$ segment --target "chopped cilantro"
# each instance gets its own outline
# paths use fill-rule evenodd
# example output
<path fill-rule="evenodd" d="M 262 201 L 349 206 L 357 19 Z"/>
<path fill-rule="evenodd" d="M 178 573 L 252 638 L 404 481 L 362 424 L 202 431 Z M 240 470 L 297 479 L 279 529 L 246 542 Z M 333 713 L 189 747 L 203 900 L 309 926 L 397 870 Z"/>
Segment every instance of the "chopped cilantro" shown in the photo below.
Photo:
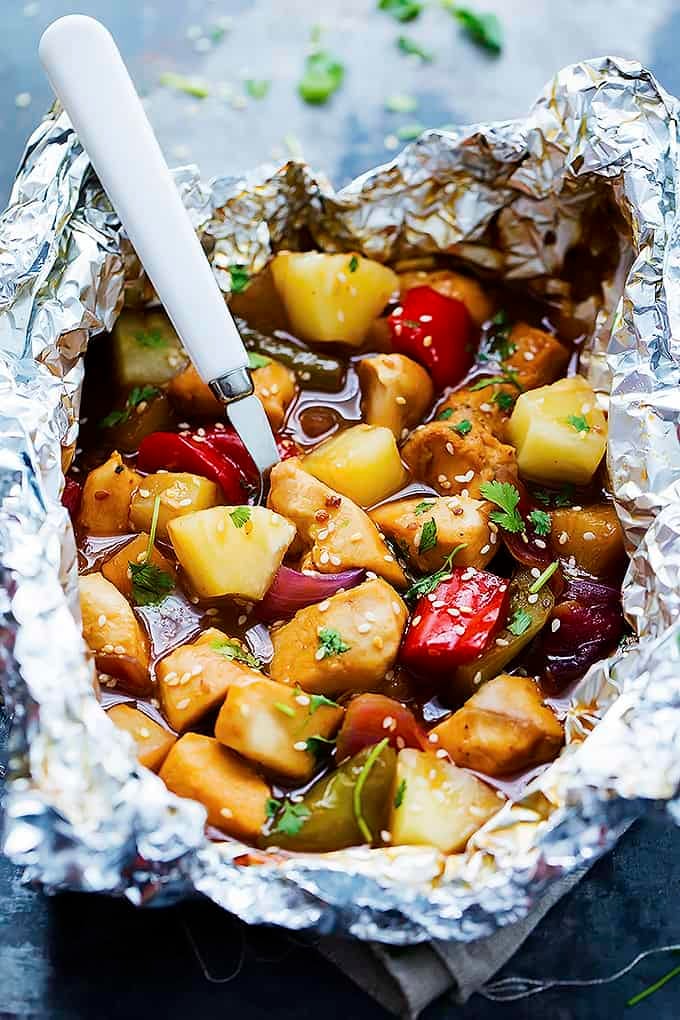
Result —
<path fill-rule="evenodd" d="M 626 1007 L 632 1007 L 649 997 L 661 988 L 672 979 L 680 975 L 680 965 L 677 965 L 652 984 L 647 987 L 629 999 L 626 1003 Z"/>
<path fill-rule="evenodd" d="M 411 585 L 404 595 L 404 598 L 407 602 L 412 604 L 422 597 L 432 593 L 438 586 L 442 582 L 451 578 L 451 571 L 453 560 L 458 552 L 465 548 L 468 543 L 462 543 L 455 547 L 449 555 L 440 569 L 419 579 Z"/>
<path fill-rule="evenodd" d="M 522 391 L 522 387 L 517 378 L 517 374 L 514 370 L 506 369 L 502 375 L 492 376 L 481 380 L 470 387 L 471 392 L 478 391 L 492 385 L 503 384 L 507 384 L 514 385 L 518 390 Z"/>
<path fill-rule="evenodd" d="M 239 529 L 243 528 L 251 519 L 251 509 L 247 506 L 238 506 L 229 515 L 235 527 Z"/>
<path fill-rule="evenodd" d="M 496 504 L 501 509 L 490 513 L 490 519 L 511 533 L 517 533 L 525 530 L 524 522 L 517 508 L 520 500 L 520 494 L 517 488 L 511 484 L 495 480 L 490 482 L 483 483 L 480 487 L 480 493 L 482 497 Z"/>
<path fill-rule="evenodd" d="M 289 717 L 295 717 L 295 710 L 291 706 L 286 704 L 282 702 L 275 702 L 273 707 L 283 714 Z"/>
<path fill-rule="evenodd" d="M 172 576 L 151 562 L 157 529 L 161 497 L 157 495 L 154 501 L 149 537 L 144 558 L 141 562 L 128 562 L 132 585 L 132 596 L 135 604 L 139 606 L 156 605 L 163 601 L 175 585 Z"/>
<path fill-rule="evenodd" d="M 99 428 L 109 428 L 127 422 L 130 418 L 133 410 L 143 402 L 151 399 L 158 395 L 159 391 L 155 386 L 144 386 L 142 387 L 134 387 L 128 395 L 124 409 L 113 411 L 108 415 L 99 421 Z"/>
<path fill-rule="evenodd" d="M 555 560 L 548 566 L 529 588 L 529 593 L 533 595 L 538 593 L 550 579 L 559 567 L 559 561 Z"/>
<path fill-rule="evenodd" d="M 451 426 L 451 429 L 459 435 L 464 436 L 470 433 L 472 429 L 472 424 L 468 419 L 464 419 L 459 422 Z"/>
<path fill-rule="evenodd" d="M 428 63 L 432 62 L 434 58 L 432 53 L 421 47 L 419 43 L 407 36 L 401 35 L 397 39 L 396 44 L 399 50 L 406 55 L 418 57 L 423 63 Z"/>
<path fill-rule="evenodd" d="M 250 281 L 250 277 L 244 266 L 239 264 L 232 264 L 228 268 L 231 284 L 231 292 L 234 294 L 239 294 L 246 290 Z"/>
<path fill-rule="evenodd" d="M 254 352 L 248 352 L 249 369 L 254 370 L 265 367 L 273 361 L 270 357 Z"/>
<path fill-rule="evenodd" d="M 533 494 L 535 499 L 543 505 L 548 506 L 552 504 L 556 507 L 566 507 L 570 505 L 574 497 L 574 489 L 572 485 L 566 484 L 562 489 L 557 492 L 541 489 L 534 490 Z"/>
<path fill-rule="evenodd" d="M 568 424 L 572 426 L 578 433 L 586 433 L 590 431 L 590 427 L 586 419 L 583 415 L 568 415 L 567 420 Z"/>
<path fill-rule="evenodd" d="M 416 122 L 404 125 L 398 128 L 396 132 L 397 138 L 401 141 L 411 141 L 419 137 L 422 132 L 426 130 L 425 126 L 419 123 Z"/>
<path fill-rule="evenodd" d="M 134 334 L 134 339 L 140 346 L 151 349 L 160 349 L 166 347 L 168 342 L 159 329 L 156 328 L 145 331 L 140 331 Z"/>
<path fill-rule="evenodd" d="M 513 406 L 515 402 L 515 398 L 510 394 L 504 391 L 499 391 L 492 397 L 492 402 L 496 403 L 501 410 L 510 410 Z"/>
<path fill-rule="evenodd" d="M 354 253 L 350 259 L 348 265 L 349 273 L 355 273 L 359 265 L 358 257 Z"/>
<path fill-rule="evenodd" d="M 338 703 L 321 694 L 314 694 L 309 696 L 310 700 L 309 710 L 308 714 L 310 715 L 316 712 L 319 708 L 323 706 L 336 708 L 340 707 Z"/>
<path fill-rule="evenodd" d="M 374 838 L 363 816 L 362 811 L 361 794 L 366 781 L 375 763 L 389 742 L 389 738 L 386 737 L 372 748 L 368 755 L 355 784 L 353 794 L 353 805 L 355 818 L 362 835 L 367 843 L 371 843 Z"/>
<path fill-rule="evenodd" d="M 437 420 L 449 420 L 452 416 L 454 412 L 452 408 L 446 408 L 437 415 Z"/>
<path fill-rule="evenodd" d="M 540 510 L 533 510 L 528 514 L 528 519 L 533 526 L 536 534 L 542 537 L 549 535 L 551 528 L 551 517 L 547 512 Z"/>
<path fill-rule="evenodd" d="M 270 90 L 271 84 L 270 80 L 258 79 L 246 79 L 244 82 L 244 87 L 247 94 L 252 98 L 259 100 L 265 98 Z"/>
<path fill-rule="evenodd" d="M 508 624 L 506 629 L 516 636 L 520 636 L 528 630 L 532 623 L 532 618 L 531 614 L 523 610 L 517 610 Z"/>
<path fill-rule="evenodd" d="M 339 632 L 333 628 L 323 627 L 318 634 L 318 648 L 316 653 L 316 657 L 319 661 L 325 658 L 344 653 L 350 650 L 350 646 L 344 642 Z"/>
<path fill-rule="evenodd" d="M 334 738 L 326 738 L 319 734 L 316 734 L 309 737 L 305 742 L 307 752 L 312 754 L 317 758 L 321 757 L 330 747 L 334 746 L 336 742 Z"/>
<path fill-rule="evenodd" d="M 294 836 L 298 834 L 302 828 L 305 822 L 311 815 L 311 811 L 303 804 L 286 801 L 283 806 L 280 816 L 275 827 L 271 830 L 273 834 L 280 833 L 289 836 Z"/>
<path fill-rule="evenodd" d="M 316 51 L 306 58 L 304 74 L 298 86 L 299 95 L 305 102 L 313 104 L 324 104 L 334 92 L 338 90 L 343 82 L 345 70 L 344 65 L 328 52 L 324 51 Z"/>
<path fill-rule="evenodd" d="M 237 661 L 256 669 L 260 668 L 260 661 L 237 641 L 232 639 L 225 639 L 217 638 L 211 645 L 212 649 L 231 661 Z"/>
<path fill-rule="evenodd" d="M 436 501 L 432 500 L 423 500 L 417 504 L 413 511 L 416 516 L 419 516 L 430 511 L 436 504 Z"/>
<path fill-rule="evenodd" d="M 209 91 L 207 87 L 193 79 L 189 78 L 177 73 L 168 71 L 160 75 L 159 82 L 162 86 L 169 87 L 198 99 L 204 99 L 209 95 Z"/>
<path fill-rule="evenodd" d="M 382 10 L 389 14 L 396 20 L 403 22 L 408 22 L 418 17 L 422 10 L 422 4 L 414 0 L 379 0 L 378 5 L 378 9 Z"/>
<path fill-rule="evenodd" d="M 274 816 L 282 805 L 282 802 L 272 797 L 268 797 L 266 801 L 265 806 L 266 816 L 268 819 L 274 817 Z"/>
<path fill-rule="evenodd" d="M 501 24 L 497 16 L 492 13 L 477 13 L 468 8 L 459 6 L 450 0 L 444 0 L 444 5 L 458 21 L 461 25 L 466 35 L 478 45 L 497 55 L 501 52 L 503 44 L 503 36 Z"/>
<path fill-rule="evenodd" d="M 385 108 L 388 112 L 403 114 L 413 113 L 417 108 L 418 102 L 415 97 L 405 94 L 395 93 L 387 98 L 384 104 Z"/>
<path fill-rule="evenodd" d="M 418 549 L 420 554 L 425 553 L 435 548 L 437 544 L 437 527 L 435 519 L 431 518 L 423 524 L 421 532 Z"/>
<path fill-rule="evenodd" d="M 394 799 L 394 808 L 397 809 L 402 805 L 406 791 L 407 783 L 406 779 L 402 779 L 397 788 Z"/>

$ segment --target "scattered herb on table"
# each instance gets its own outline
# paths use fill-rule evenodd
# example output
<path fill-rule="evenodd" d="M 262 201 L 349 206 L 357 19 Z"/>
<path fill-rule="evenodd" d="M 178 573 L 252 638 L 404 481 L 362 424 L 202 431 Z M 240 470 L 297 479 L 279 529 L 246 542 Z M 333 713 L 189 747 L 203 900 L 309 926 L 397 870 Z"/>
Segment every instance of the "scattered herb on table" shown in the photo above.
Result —
<path fill-rule="evenodd" d="M 244 87 L 246 92 L 251 98 L 259 100 L 265 98 L 269 92 L 272 83 L 268 80 L 260 79 L 246 79 L 244 82 Z"/>
<path fill-rule="evenodd" d="M 344 65 L 330 53 L 326 51 L 318 51 L 311 54 L 306 58 L 304 74 L 298 86 L 299 95 L 305 102 L 313 104 L 324 104 L 341 86 L 344 78 L 345 70 Z"/>
<path fill-rule="evenodd" d="M 426 130 L 425 126 L 419 123 L 412 123 L 399 127 L 395 133 L 400 141 L 410 141 L 419 137 L 422 132 Z"/>
<path fill-rule="evenodd" d="M 414 0 L 378 0 L 378 9 L 384 11 L 389 14 L 396 20 L 402 22 L 407 22 L 413 20 L 418 17 L 422 10 L 422 4 Z"/>
<path fill-rule="evenodd" d="M 359 263 L 358 257 L 356 255 L 352 255 L 350 259 L 348 264 L 348 268 L 350 273 L 354 273 L 358 269 Z"/>
<path fill-rule="evenodd" d="M 449 420 L 452 416 L 454 412 L 452 408 L 446 408 L 438 414 L 436 420 Z"/>
<path fill-rule="evenodd" d="M 252 351 L 248 353 L 249 369 L 254 370 L 265 367 L 273 361 L 270 357 Z"/>
<path fill-rule="evenodd" d="M 525 530 L 525 524 L 517 508 L 520 501 L 520 494 L 517 488 L 510 483 L 495 481 L 483 483 L 480 487 L 480 493 L 482 497 L 496 504 L 500 509 L 491 512 L 490 519 L 506 530 L 512 533 L 517 533 Z"/>
<path fill-rule="evenodd" d="M 512 395 L 504 391 L 499 391 L 493 396 L 492 401 L 502 410 L 510 410 L 513 406 L 515 402 L 515 397 Z"/>
<path fill-rule="evenodd" d="M 413 113 L 417 108 L 418 102 L 415 97 L 405 94 L 394 94 L 387 98 L 384 105 L 386 110 L 389 112 L 403 114 Z"/>
<path fill-rule="evenodd" d="M 431 63 L 434 59 L 434 55 L 429 51 L 424 48 L 412 38 L 402 35 L 397 38 L 396 44 L 399 50 L 406 55 L 418 57 L 424 63 Z"/>
<path fill-rule="evenodd" d="M 310 700 L 308 715 L 313 715 L 319 708 L 324 706 L 329 707 L 336 708 L 340 707 L 338 703 L 322 694 L 313 694 L 309 696 Z"/>
<path fill-rule="evenodd" d="M 503 42 L 503 34 L 501 24 L 497 16 L 492 13 L 475 12 L 469 8 L 460 6 L 448 0 L 444 0 L 444 5 L 461 25 L 465 33 L 478 45 L 495 54 L 499 54 L 502 50 Z"/>
<path fill-rule="evenodd" d="M 159 81 L 161 85 L 175 90 L 199 99 L 203 99 L 209 96 L 209 91 L 206 85 L 195 80 L 174 72 L 168 72 L 161 74 Z"/>
<path fill-rule="evenodd" d="M 522 391 L 522 387 L 517 378 L 517 373 L 513 370 L 508 369 L 501 375 L 493 376 L 485 378 L 474 384 L 469 388 L 472 392 L 480 390 L 492 385 L 503 384 L 509 384 L 515 386 L 518 390 Z"/>
<path fill-rule="evenodd" d="M 266 817 L 269 819 L 275 816 L 275 815 L 282 805 L 282 802 L 272 797 L 266 799 L 265 809 Z"/>
<path fill-rule="evenodd" d="M 423 500 L 417 504 L 413 511 L 416 516 L 419 516 L 430 511 L 437 503 L 433 500 Z"/>
<path fill-rule="evenodd" d="M 335 738 L 326 738 L 319 734 L 315 734 L 306 739 L 305 743 L 307 752 L 313 754 L 317 759 L 328 751 L 329 747 L 334 746 L 336 742 Z"/>
<path fill-rule="evenodd" d="M 626 1006 L 631 1007 L 635 1005 L 649 997 L 671 980 L 680 974 L 680 964 L 665 974 L 655 982 L 632 997 L 626 1002 Z"/>
<path fill-rule="evenodd" d="M 295 711 L 291 706 L 286 704 L 282 702 L 275 702 L 273 707 L 283 714 L 291 718 L 295 716 Z"/>

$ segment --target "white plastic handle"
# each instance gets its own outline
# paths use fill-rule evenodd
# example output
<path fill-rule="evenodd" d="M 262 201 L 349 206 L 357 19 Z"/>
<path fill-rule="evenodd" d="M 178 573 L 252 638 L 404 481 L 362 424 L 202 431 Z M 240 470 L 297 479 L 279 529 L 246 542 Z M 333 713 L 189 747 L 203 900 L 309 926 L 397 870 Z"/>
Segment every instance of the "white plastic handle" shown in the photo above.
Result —
<path fill-rule="evenodd" d="M 102 24 L 84 15 L 69 15 L 54 22 L 43 34 L 38 52 L 55 92 L 61 101 L 168 314 L 203 380 L 209 382 L 248 364 L 247 354 L 176 188 L 150 124 L 114 40 Z"/>

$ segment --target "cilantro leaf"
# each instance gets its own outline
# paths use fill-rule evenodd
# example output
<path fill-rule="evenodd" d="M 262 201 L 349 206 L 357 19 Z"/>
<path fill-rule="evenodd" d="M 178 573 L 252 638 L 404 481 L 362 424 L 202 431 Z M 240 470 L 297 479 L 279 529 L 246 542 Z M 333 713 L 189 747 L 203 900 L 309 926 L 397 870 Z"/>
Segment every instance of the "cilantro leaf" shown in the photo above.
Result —
<path fill-rule="evenodd" d="M 354 253 L 350 259 L 348 264 L 348 268 L 350 273 L 354 273 L 358 269 L 359 263 L 358 257 Z"/>
<path fill-rule="evenodd" d="M 403 802 L 406 790 L 407 783 L 406 779 L 402 779 L 397 788 L 394 799 L 394 808 L 397 809 L 400 807 Z"/>
<path fill-rule="evenodd" d="M 298 834 L 306 821 L 311 815 L 311 811 L 303 804 L 286 801 L 283 806 L 280 816 L 275 827 L 272 829 L 272 833 L 280 833 L 289 836 L 294 836 Z"/>
<path fill-rule="evenodd" d="M 433 592 L 438 586 L 442 582 L 451 578 L 452 574 L 451 572 L 453 560 L 458 552 L 465 548 L 468 543 L 461 543 L 453 549 L 440 569 L 419 579 L 411 585 L 404 595 L 404 600 L 410 604 L 417 602 L 420 598 Z"/>
<path fill-rule="evenodd" d="M 310 702 L 308 714 L 311 715 L 316 712 L 319 708 L 323 706 L 336 708 L 340 707 L 338 703 L 321 694 L 314 694 L 309 696 L 310 698 Z"/>
<path fill-rule="evenodd" d="M 517 488 L 510 483 L 495 481 L 483 483 L 480 487 L 480 493 L 482 497 L 496 504 L 501 510 L 491 512 L 490 519 L 511 533 L 517 533 L 525 530 L 525 524 L 517 508 L 520 500 L 520 494 Z"/>
<path fill-rule="evenodd" d="M 515 402 L 515 398 L 510 394 L 504 391 L 499 391 L 492 397 L 492 402 L 496 403 L 501 410 L 510 410 L 513 406 Z"/>
<path fill-rule="evenodd" d="M 396 43 L 399 50 L 406 55 L 418 57 L 423 63 L 428 63 L 432 62 L 434 58 L 432 53 L 426 50 L 422 47 L 415 40 L 401 34 L 397 39 Z"/>
<path fill-rule="evenodd" d="M 315 758 L 318 758 L 328 751 L 329 747 L 334 746 L 336 742 L 335 738 L 326 738 L 319 734 L 315 734 L 306 739 L 305 743 L 307 752 L 313 754 Z"/>
<path fill-rule="evenodd" d="M 569 415 L 566 420 L 578 433 L 586 433 L 590 431 L 590 427 L 586 419 L 583 415 Z"/>
<path fill-rule="evenodd" d="M 355 818 L 362 835 L 367 843 L 371 843 L 373 839 L 372 833 L 363 816 L 362 809 L 361 797 L 364 785 L 375 763 L 389 743 L 389 738 L 386 737 L 373 747 L 369 753 L 354 786 L 353 795 L 353 806 Z"/>
<path fill-rule="evenodd" d="M 282 802 L 272 797 L 268 797 L 265 804 L 266 817 L 269 819 L 275 815 L 282 805 Z"/>
<path fill-rule="evenodd" d="M 239 264 L 233 264 L 228 267 L 231 285 L 231 293 L 235 294 L 239 294 L 246 290 L 249 284 L 250 278 L 249 274 L 244 266 Z"/>
<path fill-rule="evenodd" d="M 437 420 L 447 420 L 451 418 L 454 412 L 452 408 L 446 408 L 437 415 Z"/>
<path fill-rule="evenodd" d="M 316 654 L 316 659 L 320 661 L 328 657 L 345 653 L 352 647 L 344 642 L 339 632 L 333 628 L 323 627 L 318 634 L 318 648 Z"/>
<path fill-rule="evenodd" d="M 160 393 L 157 387 L 148 385 L 141 387 L 134 387 L 128 395 L 124 409 L 113 411 L 99 422 L 99 428 L 108 428 L 126 422 L 130 419 L 132 411 L 143 402 L 150 400 Z"/>
<path fill-rule="evenodd" d="M 541 510 L 533 510 L 528 514 L 528 519 L 533 526 L 536 534 L 542 537 L 548 535 L 551 530 L 551 518 L 549 514 Z"/>
<path fill-rule="evenodd" d="M 379 0 L 378 5 L 378 9 L 382 10 L 389 14 L 396 20 L 403 22 L 408 22 L 418 17 L 422 10 L 422 4 L 413 0 Z"/>
<path fill-rule="evenodd" d="M 128 420 L 129 416 L 129 410 L 114 410 L 100 420 L 98 424 L 99 428 L 110 428 Z"/>
<path fill-rule="evenodd" d="M 455 5 L 447 0 L 445 5 L 461 25 L 465 33 L 478 45 L 497 55 L 501 53 L 503 42 L 503 36 L 501 24 L 497 16 L 492 13 L 477 13 L 468 8 Z"/>
<path fill-rule="evenodd" d="M 388 112 L 403 114 L 413 113 L 417 108 L 418 102 L 415 97 L 405 94 L 395 93 L 386 99 L 384 104 L 385 108 Z"/>
<path fill-rule="evenodd" d="M 248 353 L 249 369 L 254 370 L 270 365 L 272 361 L 270 357 L 252 351 Z"/>
<path fill-rule="evenodd" d="M 478 391 L 492 385 L 503 384 L 507 384 L 514 385 L 521 393 L 522 387 L 518 380 L 516 371 L 507 368 L 502 375 L 492 376 L 481 380 L 470 387 L 471 392 Z"/>
<path fill-rule="evenodd" d="M 470 433 L 472 429 L 472 423 L 468 419 L 464 419 L 459 422 L 451 426 L 451 429 L 459 435 L 464 436 Z"/>
<path fill-rule="evenodd" d="M 257 670 L 260 666 L 260 661 L 238 642 L 232 639 L 225 639 L 217 638 L 211 645 L 212 649 L 222 655 L 228 660 L 240 662 Z"/>
<path fill-rule="evenodd" d="M 566 483 L 558 493 L 543 489 L 537 489 L 533 491 L 534 498 L 543 505 L 548 507 L 552 504 L 556 507 L 566 507 L 570 505 L 574 496 L 574 487 Z"/>
<path fill-rule="evenodd" d="M 414 123 L 403 125 L 397 129 L 396 134 L 399 140 L 404 141 L 412 141 L 419 137 L 422 132 L 426 130 L 425 126 L 415 121 Z"/>
<path fill-rule="evenodd" d="M 435 500 L 423 500 L 417 504 L 413 511 L 416 516 L 419 516 L 430 511 L 435 505 Z"/>
<path fill-rule="evenodd" d="M 155 328 L 147 331 L 140 331 L 134 334 L 134 339 L 140 346 L 151 349 L 160 349 L 166 347 L 168 342 L 159 329 Z"/>
<path fill-rule="evenodd" d="M 243 528 L 251 519 L 251 509 L 247 506 L 239 506 L 228 514 L 237 530 Z"/>
<path fill-rule="evenodd" d="M 135 604 L 139 606 L 156 605 L 163 601 L 173 588 L 174 582 L 172 576 L 152 563 L 146 561 L 142 563 L 129 562 L 129 567 L 132 583 L 132 594 Z"/>
<path fill-rule="evenodd" d="M 532 623 L 532 618 L 531 614 L 523 610 L 517 610 L 510 621 L 507 625 L 507 629 L 515 636 L 520 636 L 528 630 Z"/>
<path fill-rule="evenodd" d="M 331 95 L 341 87 L 344 78 L 345 70 L 344 65 L 328 52 L 319 50 L 306 57 L 304 74 L 298 85 L 298 93 L 305 102 L 313 104 L 323 104 L 329 99 Z"/>
<path fill-rule="evenodd" d="M 436 547 L 437 543 L 437 525 L 435 519 L 431 518 L 423 524 L 421 532 L 418 549 L 419 553 L 425 553 Z"/>
<path fill-rule="evenodd" d="M 250 97 L 259 100 L 265 98 L 270 90 L 271 84 L 270 80 L 258 79 L 246 79 L 244 82 L 245 91 Z"/>

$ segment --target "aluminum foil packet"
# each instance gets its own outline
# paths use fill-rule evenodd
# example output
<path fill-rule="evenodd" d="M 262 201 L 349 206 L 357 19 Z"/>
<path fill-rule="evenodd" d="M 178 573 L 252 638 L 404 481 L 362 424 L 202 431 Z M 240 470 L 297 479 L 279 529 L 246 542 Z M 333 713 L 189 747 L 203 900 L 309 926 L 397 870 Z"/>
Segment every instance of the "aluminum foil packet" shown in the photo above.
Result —
<path fill-rule="evenodd" d="M 323 250 L 359 250 L 382 261 L 450 253 L 477 271 L 513 282 L 585 322 L 588 334 L 581 365 L 609 409 L 609 472 L 632 559 L 624 584 L 624 608 L 636 638 L 589 672 L 572 696 L 567 715 L 567 745 L 559 759 L 475 835 L 466 853 L 446 858 L 432 848 L 359 849 L 243 865 L 244 845 L 206 839 L 203 807 L 170 794 L 160 779 L 137 764 L 130 737 L 115 728 L 98 705 L 77 619 L 75 541 L 59 496 L 77 437 L 83 353 L 91 336 L 111 327 L 122 304 L 124 287 L 139 285 L 141 270 L 65 115 L 53 110 L 30 139 L 0 230 L 0 652 L 5 706 L 12 717 L 4 823 L 4 851 L 46 890 L 94 890 L 156 905 L 201 892 L 245 920 L 406 945 L 431 938 L 471 941 L 523 916 L 551 882 L 604 853 L 636 814 L 665 804 L 680 821 L 680 441 L 680 227 L 676 218 L 678 186 L 678 105 L 638 63 L 603 57 L 559 72 L 523 120 L 427 132 L 388 164 L 370 171 L 339 192 L 299 162 L 205 185 L 191 168 L 178 171 L 176 180 L 223 289 L 229 291 L 228 265 L 240 262 L 256 273 L 278 247 L 298 248 L 308 236 Z M 595 296 L 581 294 L 568 264 L 598 248 L 608 267 Z"/>

